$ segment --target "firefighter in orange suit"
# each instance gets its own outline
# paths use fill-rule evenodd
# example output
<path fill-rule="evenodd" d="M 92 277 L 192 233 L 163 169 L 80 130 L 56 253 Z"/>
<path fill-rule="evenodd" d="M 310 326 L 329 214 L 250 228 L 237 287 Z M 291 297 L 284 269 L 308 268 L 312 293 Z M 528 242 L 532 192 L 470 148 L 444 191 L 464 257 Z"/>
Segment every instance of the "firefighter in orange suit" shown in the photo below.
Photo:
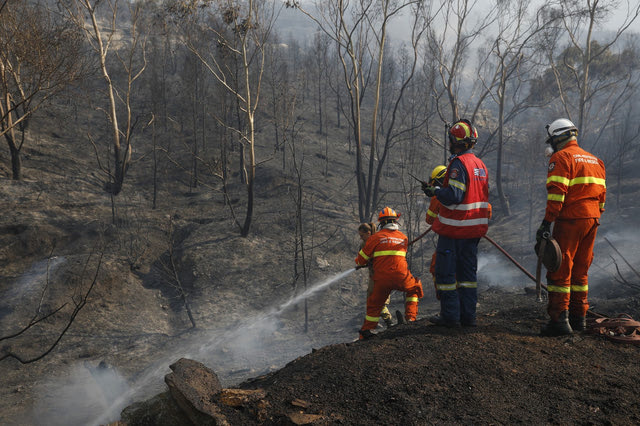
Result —
<path fill-rule="evenodd" d="M 362 249 L 369 237 L 376 232 L 376 224 L 372 223 L 364 223 L 360 224 L 358 230 L 359 236 L 361 240 L 361 244 L 360 248 Z M 383 308 L 381 312 L 381 318 L 385 323 L 387 327 L 391 327 L 393 323 L 391 314 L 388 308 L 390 301 L 390 297 L 388 297 Z M 373 275 L 373 268 L 369 264 L 368 271 L 368 282 L 366 295 L 367 299 L 373 291 L 374 286 Z"/>
<path fill-rule="evenodd" d="M 375 329 L 379 321 L 385 302 L 393 290 L 405 292 L 405 311 L 404 320 L 409 321 L 415 321 L 418 311 L 418 300 L 423 297 L 422 283 L 412 275 L 408 268 L 406 257 L 408 245 L 408 237 L 399 230 L 398 220 L 400 215 L 387 206 L 378 214 L 379 230 L 368 238 L 364 246 L 357 255 L 355 262 L 358 266 L 372 265 L 374 286 L 372 292 L 367 299 L 365 319 L 360 331 L 360 339 L 366 339 L 374 335 L 371 330 Z"/>
<path fill-rule="evenodd" d="M 550 319 L 549 323 L 542 329 L 541 334 L 547 336 L 556 336 L 584 330 L 586 326 L 586 313 L 588 309 L 588 270 L 592 262 L 594 243 L 601 214 L 604 210 L 606 191 L 604 164 L 601 160 L 579 147 L 577 140 L 578 129 L 569 119 L 560 118 L 546 126 L 549 161 L 546 185 L 548 195 L 544 218 L 536 234 L 537 243 L 550 234 L 551 223 L 555 223 L 552 235 L 560 247 L 562 254 L 562 261 L 558 272 L 547 272 L 548 305 L 547 309 Z"/>

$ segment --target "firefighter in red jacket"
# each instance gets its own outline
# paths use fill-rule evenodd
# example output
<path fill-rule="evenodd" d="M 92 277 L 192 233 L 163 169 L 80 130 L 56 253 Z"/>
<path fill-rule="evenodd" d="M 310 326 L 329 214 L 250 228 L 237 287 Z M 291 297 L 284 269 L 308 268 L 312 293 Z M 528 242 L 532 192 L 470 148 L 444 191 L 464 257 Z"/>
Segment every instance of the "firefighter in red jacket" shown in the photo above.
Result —
<path fill-rule="evenodd" d="M 438 215 L 432 226 L 433 231 L 439 235 L 436 251 L 436 261 L 435 268 L 437 293 L 441 304 L 440 314 L 429 319 L 433 324 L 448 326 L 476 326 L 477 286 L 477 251 L 479 240 L 487 232 L 490 210 L 488 199 L 488 172 L 486 166 L 472 151 L 478 136 L 476 130 L 468 120 L 461 119 L 448 130 L 449 150 L 452 155 L 442 186 L 424 185 L 423 190 L 428 197 L 436 196 L 441 204 Z"/>
<path fill-rule="evenodd" d="M 357 255 L 355 262 L 358 266 L 365 266 L 372 263 L 374 285 L 373 290 L 367 299 L 365 319 L 360 331 L 360 339 L 366 339 L 374 335 L 371 330 L 375 329 L 386 301 L 392 291 L 397 290 L 405 293 L 405 311 L 404 320 L 409 321 L 415 321 L 418 311 L 418 301 L 423 295 L 421 282 L 412 275 L 408 268 L 406 257 L 408 245 L 408 238 L 400 230 L 397 222 L 400 215 L 390 208 L 386 207 L 378 214 L 379 230 L 368 238 L 364 246 Z"/>
<path fill-rule="evenodd" d="M 536 234 L 537 243 L 550 234 L 551 223 L 555 223 L 552 235 L 560 247 L 562 254 L 561 265 L 557 272 L 547 272 L 548 305 L 547 309 L 550 319 L 549 323 L 542 329 L 541 334 L 547 336 L 565 335 L 586 329 L 586 313 L 588 309 L 588 270 L 593 259 L 593 248 L 601 214 L 604 210 L 606 191 L 604 164 L 601 160 L 578 146 L 577 138 L 578 130 L 570 120 L 561 118 L 546 126 L 548 136 L 547 142 L 547 153 L 550 157 L 546 185 L 548 195 L 544 218 Z"/>

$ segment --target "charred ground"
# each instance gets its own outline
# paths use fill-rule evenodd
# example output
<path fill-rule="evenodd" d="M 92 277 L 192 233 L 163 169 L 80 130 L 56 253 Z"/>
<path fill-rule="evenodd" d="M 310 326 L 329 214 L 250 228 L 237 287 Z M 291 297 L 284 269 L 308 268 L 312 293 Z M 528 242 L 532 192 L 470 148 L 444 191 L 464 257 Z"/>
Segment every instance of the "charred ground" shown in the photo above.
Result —
<path fill-rule="evenodd" d="M 231 424 L 396 424 L 401 425 L 451 424 L 637 424 L 640 420 L 640 408 L 637 403 L 638 346 L 614 343 L 601 336 L 583 333 L 565 337 L 547 338 L 538 336 L 539 327 L 546 321 L 543 307 L 536 302 L 533 294 L 490 289 L 481 293 L 478 327 L 450 329 L 432 325 L 425 318 L 413 324 L 393 326 L 369 340 L 328 345 L 294 360 L 278 371 L 243 382 L 237 388 L 265 390 L 265 404 L 233 408 L 217 403 Z M 177 424 L 156 416 L 174 403 L 165 402 L 163 410 L 134 406 L 127 408 L 124 418 L 131 424 Z M 637 314 L 640 302 L 636 297 L 613 301 L 602 301 L 600 308 L 604 310 L 622 308 Z M 216 403 L 217 397 L 211 394 L 211 402 Z"/>
<path fill-rule="evenodd" d="M 261 319 L 261 315 L 305 290 L 301 281 L 292 281 L 295 240 L 291 218 L 281 211 L 291 211 L 291 193 L 296 184 L 272 163 L 260 164 L 255 221 L 249 238 L 240 237 L 222 195 L 206 187 L 188 189 L 188 176 L 165 165 L 156 209 L 151 208 L 152 186 L 149 167 L 142 160 L 129 173 L 124 192 L 111 203 L 83 135 L 54 136 L 59 127 L 46 119 L 24 147 L 25 180 L 13 182 L 5 159 L 0 167 L 0 194 L 3 200 L 0 222 L 0 335 L 6 336 L 22 328 L 37 310 L 48 312 L 66 303 L 66 308 L 15 340 L 2 342 L 2 354 L 13 352 L 27 358 L 41 354 L 58 336 L 73 305 L 85 293 L 97 270 L 96 285 L 86 304 L 58 345 L 42 360 L 24 365 L 14 359 L 0 360 L 0 424 L 86 425 L 122 419 L 132 424 L 184 424 L 165 414 L 173 404 L 162 379 L 176 359 L 190 357 L 213 369 L 226 387 L 265 390 L 268 405 L 263 424 L 288 424 L 306 419 L 321 424 L 512 424 L 638 424 L 640 417 L 635 388 L 639 367 L 637 346 L 616 344 L 600 337 L 581 334 L 564 338 L 542 338 L 536 335 L 547 317 L 543 306 L 523 290 L 532 283 L 487 243 L 481 243 L 481 257 L 492 256 L 480 284 L 479 327 L 451 330 L 429 325 L 424 318 L 438 311 L 427 268 L 433 248 L 431 234 L 412 247 L 412 271 L 424 281 L 426 294 L 420 305 L 420 321 L 390 328 L 369 341 L 354 342 L 364 311 L 366 275 L 355 273 L 281 315 L 255 335 L 237 325 L 247 318 Z M 309 284 L 354 267 L 357 217 L 343 208 L 353 204 L 354 190 L 344 183 L 353 172 L 346 145 L 332 160 L 332 171 L 325 176 L 323 159 L 309 154 L 306 164 L 314 178 L 304 188 L 314 199 L 304 209 L 309 235 L 322 242 L 308 259 L 313 265 Z M 592 272 L 592 309 L 610 316 L 624 312 L 640 319 L 639 295 L 620 282 L 613 263 L 628 277 L 633 277 L 620 258 L 608 251 L 602 237 L 616 235 L 625 241 L 617 246 L 633 264 L 638 208 L 631 178 L 624 196 L 629 202 L 605 213 Z M 510 218 L 495 216 L 489 234 L 530 270 L 533 259 L 529 211 L 519 210 Z M 92 375 L 103 362 L 119 371 L 122 387 L 140 390 L 124 406 L 112 404 L 119 388 L 96 388 Z M 221 407 L 227 419 L 234 425 L 259 423 L 252 410 Z M 197 327 L 192 327 L 175 285 L 176 276 L 185 287 Z M 322 144 L 307 144 L 310 153 L 321 152 Z M 421 221 L 410 237 L 418 235 L 426 226 Z M 401 308 L 401 296 L 395 295 L 393 310 Z M 137 404 L 156 394 L 153 403 Z M 251 344 L 258 348 L 250 354 L 245 348 Z M 221 342 L 220 336 L 239 340 Z M 301 413 L 318 417 L 291 417 Z M 502 268 L 514 273 L 501 276 Z M 86 407 L 84 397 L 94 397 Z"/>

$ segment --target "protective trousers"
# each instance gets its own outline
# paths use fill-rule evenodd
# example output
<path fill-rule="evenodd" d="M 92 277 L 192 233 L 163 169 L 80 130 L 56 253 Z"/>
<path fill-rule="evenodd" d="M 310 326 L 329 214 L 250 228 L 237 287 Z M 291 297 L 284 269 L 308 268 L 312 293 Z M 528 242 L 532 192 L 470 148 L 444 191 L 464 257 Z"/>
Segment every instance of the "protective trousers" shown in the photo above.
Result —
<path fill-rule="evenodd" d="M 398 279 L 383 279 L 374 281 L 374 287 L 372 292 L 367 299 L 366 314 L 365 320 L 361 329 L 364 330 L 373 330 L 377 325 L 380 319 L 381 313 L 386 301 L 393 290 L 401 291 L 405 293 L 405 319 L 408 321 L 415 321 L 418 311 L 418 299 L 423 297 L 423 293 L 421 281 L 415 278 L 409 273 L 404 278 Z"/>
<path fill-rule="evenodd" d="M 476 319 L 477 291 L 477 251 L 479 238 L 469 239 L 454 239 L 447 237 L 439 236 L 436 251 L 436 263 L 435 267 L 436 279 L 436 287 L 441 306 L 441 318 L 445 321 L 451 323 L 460 322 L 464 324 L 474 324 Z"/>
<path fill-rule="evenodd" d="M 390 302 L 390 297 L 387 297 L 387 298 L 381 311 L 380 317 L 383 319 L 391 319 L 392 317 L 390 312 L 388 308 L 388 306 Z M 372 294 L 374 287 L 374 280 L 373 280 L 370 275 L 368 282 L 367 291 L 367 298 Z"/>
<path fill-rule="evenodd" d="M 568 310 L 571 317 L 584 317 L 589 307 L 588 302 L 588 271 L 593 259 L 593 249 L 599 223 L 598 218 L 586 218 L 584 219 L 560 219 L 556 220 L 553 231 L 553 237 L 560 247 L 562 254 L 562 262 L 557 272 L 547 272 L 548 305 L 547 310 L 551 320 L 557 321 L 561 312 Z"/>

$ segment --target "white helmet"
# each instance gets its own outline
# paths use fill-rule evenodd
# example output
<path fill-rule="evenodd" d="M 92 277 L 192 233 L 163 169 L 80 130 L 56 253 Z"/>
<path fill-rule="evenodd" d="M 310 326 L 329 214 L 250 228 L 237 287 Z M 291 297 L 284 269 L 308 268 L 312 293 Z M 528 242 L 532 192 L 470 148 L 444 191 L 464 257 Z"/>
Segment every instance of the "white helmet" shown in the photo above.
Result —
<path fill-rule="evenodd" d="M 554 148 L 560 143 L 564 142 L 570 138 L 570 137 L 577 136 L 578 130 L 576 126 L 569 120 L 564 118 L 560 118 L 547 125 L 546 129 L 548 137 L 545 143 L 551 144 Z"/>

